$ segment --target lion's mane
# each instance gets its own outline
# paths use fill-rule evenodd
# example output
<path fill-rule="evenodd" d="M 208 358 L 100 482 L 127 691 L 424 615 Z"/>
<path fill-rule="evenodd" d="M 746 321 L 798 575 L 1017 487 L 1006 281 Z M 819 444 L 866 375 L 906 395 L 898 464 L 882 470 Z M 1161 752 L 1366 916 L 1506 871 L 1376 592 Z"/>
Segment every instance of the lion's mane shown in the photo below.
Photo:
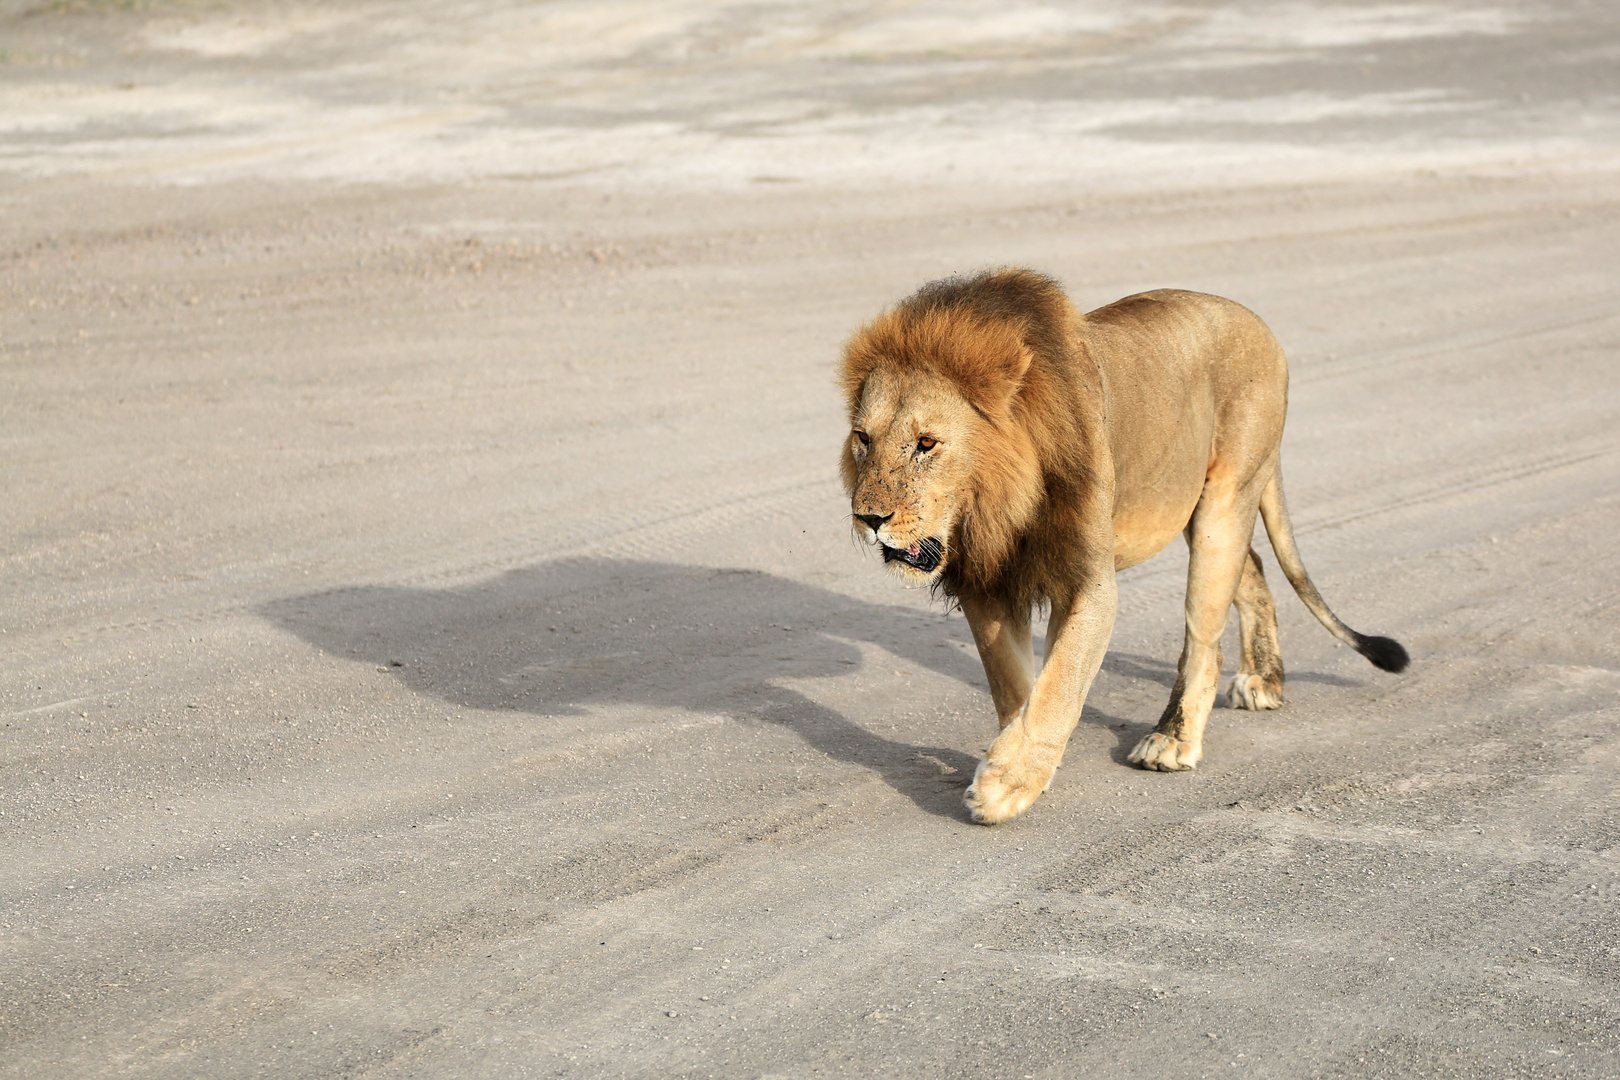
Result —
<path fill-rule="evenodd" d="M 968 588 L 1018 604 L 1044 601 L 1077 577 L 1079 531 L 1073 524 L 1099 480 L 1089 463 L 1098 433 L 1087 431 L 1081 419 L 1101 403 L 1097 371 L 1076 331 L 1083 319 L 1054 280 L 1026 269 L 1003 269 L 934 281 L 857 331 L 844 350 L 840 381 L 853 419 L 867 378 L 882 366 L 900 375 L 924 371 L 945 379 L 960 392 L 982 420 L 971 441 L 974 466 L 965 507 L 952 529 L 949 558 L 937 586 L 952 598 Z M 846 490 L 854 491 L 855 463 L 847 445 L 841 463 Z"/>

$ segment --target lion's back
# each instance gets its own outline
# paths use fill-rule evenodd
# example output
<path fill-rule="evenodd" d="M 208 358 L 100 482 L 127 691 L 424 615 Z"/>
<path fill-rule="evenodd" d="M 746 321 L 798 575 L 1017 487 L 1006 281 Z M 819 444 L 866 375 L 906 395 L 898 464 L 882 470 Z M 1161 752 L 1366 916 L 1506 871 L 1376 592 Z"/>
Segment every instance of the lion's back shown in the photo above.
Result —
<path fill-rule="evenodd" d="M 1258 393 L 1276 406 L 1285 405 L 1288 374 L 1285 353 L 1267 325 L 1246 306 L 1220 296 L 1180 289 L 1161 289 L 1128 296 L 1084 315 L 1081 330 L 1109 386 L 1111 399 L 1146 391 L 1156 398 L 1171 390 L 1189 404 L 1206 399 L 1217 409 L 1235 394 L 1246 397 Z M 1152 400 L 1141 403 L 1152 409 Z"/>

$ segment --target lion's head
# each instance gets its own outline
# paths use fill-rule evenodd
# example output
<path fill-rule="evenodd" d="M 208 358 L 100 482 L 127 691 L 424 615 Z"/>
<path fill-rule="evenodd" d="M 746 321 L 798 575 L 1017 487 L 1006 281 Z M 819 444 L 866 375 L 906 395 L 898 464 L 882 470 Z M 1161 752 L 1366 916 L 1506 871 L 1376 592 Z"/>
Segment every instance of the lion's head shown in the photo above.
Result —
<path fill-rule="evenodd" d="M 864 382 L 853 413 L 845 460 L 846 475 L 853 474 L 851 489 L 853 521 L 863 540 L 879 545 L 885 564 L 909 579 L 928 581 L 941 572 L 950 554 L 952 532 L 971 497 L 975 445 L 979 419 L 969 403 L 951 382 L 927 370 L 908 371 L 885 365 L 874 369 Z"/>
<path fill-rule="evenodd" d="M 1048 365 L 1032 365 L 1036 355 L 1054 344 L 1071 309 L 1056 284 L 1027 270 L 1006 270 L 932 283 L 859 331 L 845 348 L 842 371 L 851 428 L 842 453 L 842 471 L 858 535 L 879 547 L 887 567 L 912 581 L 971 580 L 990 576 L 1003 563 L 1043 497 L 1041 440 L 1049 428 L 1036 415 L 1051 398 Z"/>

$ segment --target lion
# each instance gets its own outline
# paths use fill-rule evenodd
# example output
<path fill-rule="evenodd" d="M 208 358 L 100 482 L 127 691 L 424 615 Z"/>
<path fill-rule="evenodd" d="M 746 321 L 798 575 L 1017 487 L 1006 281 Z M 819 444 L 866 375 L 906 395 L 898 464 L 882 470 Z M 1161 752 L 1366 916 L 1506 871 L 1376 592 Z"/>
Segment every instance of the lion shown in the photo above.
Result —
<path fill-rule="evenodd" d="M 1016 267 L 932 282 L 857 331 L 845 347 L 840 372 L 851 428 L 840 459 L 857 534 L 880 550 L 884 564 L 910 582 L 930 584 L 965 614 L 983 664 L 1001 729 L 977 768 L 964 799 L 974 821 L 992 825 L 1023 813 L 1050 784 L 1107 648 L 1117 609 L 1116 572 L 1154 556 L 1181 533 L 1190 547 L 1183 648 L 1171 697 L 1157 725 L 1129 754 L 1130 763 L 1168 773 L 1196 767 L 1221 671 L 1220 639 L 1231 606 L 1238 612 L 1242 661 L 1227 693 L 1232 708 L 1274 709 L 1282 705 L 1284 678 L 1273 600 L 1251 542 L 1258 513 L 1283 572 L 1303 602 L 1330 633 L 1387 672 L 1405 670 L 1409 656 L 1399 642 L 1352 631 L 1326 606 L 1300 560 L 1284 500 L 1279 459 L 1289 378 L 1283 350 L 1261 318 L 1232 300 L 1168 288 L 1133 295 L 1082 316 L 1053 279 Z M 1049 608 L 1045 661 L 1037 672 L 1031 642 L 1031 613 L 1040 605 Z"/>

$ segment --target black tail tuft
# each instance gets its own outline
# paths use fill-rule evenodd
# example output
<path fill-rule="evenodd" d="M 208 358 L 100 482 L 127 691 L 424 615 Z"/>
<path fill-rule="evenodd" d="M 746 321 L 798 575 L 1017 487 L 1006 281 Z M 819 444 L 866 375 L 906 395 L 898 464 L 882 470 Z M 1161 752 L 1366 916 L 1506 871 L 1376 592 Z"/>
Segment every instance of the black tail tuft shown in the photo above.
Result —
<path fill-rule="evenodd" d="M 1366 636 L 1358 633 L 1354 635 L 1356 650 L 1377 667 L 1388 672 L 1398 673 L 1403 671 L 1408 667 L 1410 659 L 1406 649 L 1398 642 L 1390 638 L 1377 636 Z"/>

